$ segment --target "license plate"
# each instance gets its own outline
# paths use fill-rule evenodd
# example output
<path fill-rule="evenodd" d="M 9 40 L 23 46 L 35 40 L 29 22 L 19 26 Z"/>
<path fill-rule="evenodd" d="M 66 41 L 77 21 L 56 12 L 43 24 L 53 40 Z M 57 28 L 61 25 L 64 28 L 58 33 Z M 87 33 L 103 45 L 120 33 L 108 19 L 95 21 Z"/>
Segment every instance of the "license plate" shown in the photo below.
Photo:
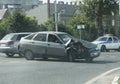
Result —
<path fill-rule="evenodd" d="M 5 45 L 7 44 L 1 44 L 0 46 L 3 47 L 7 46 Z"/>

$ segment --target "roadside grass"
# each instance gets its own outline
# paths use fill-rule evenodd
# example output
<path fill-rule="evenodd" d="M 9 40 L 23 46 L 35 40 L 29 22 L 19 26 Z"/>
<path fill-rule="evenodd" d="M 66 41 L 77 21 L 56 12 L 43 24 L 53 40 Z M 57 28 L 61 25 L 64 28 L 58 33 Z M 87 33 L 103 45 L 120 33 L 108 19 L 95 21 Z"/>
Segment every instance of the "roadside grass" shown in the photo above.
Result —
<path fill-rule="evenodd" d="M 118 84 L 120 84 L 120 77 L 118 80 Z"/>

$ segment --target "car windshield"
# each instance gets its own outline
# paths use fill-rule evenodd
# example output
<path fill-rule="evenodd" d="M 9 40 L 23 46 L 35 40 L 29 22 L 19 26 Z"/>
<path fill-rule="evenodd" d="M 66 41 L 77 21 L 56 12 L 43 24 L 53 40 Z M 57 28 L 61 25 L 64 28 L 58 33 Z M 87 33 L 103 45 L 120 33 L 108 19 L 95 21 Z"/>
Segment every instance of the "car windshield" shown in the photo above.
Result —
<path fill-rule="evenodd" d="M 58 35 L 63 42 L 66 43 L 72 38 L 69 34 L 58 34 Z"/>
<path fill-rule="evenodd" d="M 106 41 L 107 39 L 107 37 L 100 37 L 95 41 Z"/>

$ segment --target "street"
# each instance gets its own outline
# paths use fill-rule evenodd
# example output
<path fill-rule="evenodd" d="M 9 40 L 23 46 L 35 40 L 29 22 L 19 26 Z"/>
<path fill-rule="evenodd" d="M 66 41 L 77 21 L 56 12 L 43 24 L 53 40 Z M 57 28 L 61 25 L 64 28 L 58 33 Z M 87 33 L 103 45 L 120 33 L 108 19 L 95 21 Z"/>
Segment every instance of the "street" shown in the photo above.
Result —
<path fill-rule="evenodd" d="M 31 61 L 26 60 L 25 58 L 21 58 L 16 56 L 17 57 L 9 58 L 4 55 L 5 54 L 0 54 L 0 84 L 83 84 L 95 77 L 109 70 L 114 68 L 119 67 L 120 63 L 120 52 L 108 52 L 106 53 L 101 53 L 101 56 L 95 59 L 94 59 L 92 63 L 87 63 L 83 60 L 77 60 L 74 62 L 68 62 L 58 59 L 48 59 L 47 61 L 41 60 L 43 59 L 38 59 Z"/>

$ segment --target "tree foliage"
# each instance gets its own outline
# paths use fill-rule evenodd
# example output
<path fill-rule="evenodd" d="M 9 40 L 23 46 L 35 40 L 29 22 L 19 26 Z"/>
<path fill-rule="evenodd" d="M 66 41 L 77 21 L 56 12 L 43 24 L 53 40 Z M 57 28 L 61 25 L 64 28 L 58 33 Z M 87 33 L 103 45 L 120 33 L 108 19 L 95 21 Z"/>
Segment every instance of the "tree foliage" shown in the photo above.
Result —
<path fill-rule="evenodd" d="M 103 25 L 104 21 L 105 21 L 103 17 L 103 16 L 107 16 L 106 17 L 111 15 L 113 11 L 115 13 L 116 13 L 118 9 L 118 5 L 117 0 L 83 0 L 83 7 L 82 7 L 84 10 L 86 17 L 87 17 L 92 20 L 96 20 L 97 25 L 96 23 L 96 25 L 98 29 L 99 34 L 102 35 L 103 35 L 104 30 Z"/>
<path fill-rule="evenodd" d="M 97 38 L 97 33 L 98 35 L 97 30 L 95 27 L 95 23 L 93 21 L 89 21 L 87 17 L 85 15 L 81 14 L 77 15 L 70 21 L 70 22 L 68 26 L 69 30 L 70 33 L 74 36 L 78 38 L 80 38 L 80 31 L 81 33 L 81 37 L 82 39 L 91 41 Z M 85 25 L 85 29 L 79 29 L 81 30 L 77 29 L 78 24 L 79 25 Z"/>
<path fill-rule="evenodd" d="M 80 6 L 76 6 L 78 7 L 76 8 L 80 10 L 80 14 L 76 15 L 75 16 L 70 22 L 69 26 L 68 24 L 69 32 L 72 34 L 77 37 L 81 37 L 80 36 L 79 32 L 80 34 L 80 30 L 77 30 L 77 25 L 81 25 L 83 24 L 85 25 L 85 29 L 83 30 L 81 30 L 82 34 L 81 38 L 82 36 L 82 40 L 83 39 L 91 41 L 95 39 L 100 35 L 103 35 L 105 30 L 103 29 L 106 27 L 107 27 L 107 26 L 111 19 L 112 12 L 116 13 L 118 9 L 118 4 L 116 0 L 83 0 L 83 2 L 78 5 Z M 107 28 L 105 29 L 109 29 L 106 31 L 109 33 L 114 33 L 115 35 L 115 32 L 113 28 L 109 26 L 111 28 Z"/>
<path fill-rule="evenodd" d="M 7 19 L 9 19 L 11 23 L 10 28 L 13 32 L 31 32 L 38 31 L 39 30 L 39 26 L 36 19 L 33 17 L 28 17 L 23 13 L 19 12 L 15 12 L 12 16 Z"/>
<path fill-rule="evenodd" d="M 12 32 L 10 28 L 11 23 L 10 23 L 8 19 L 4 19 L 0 24 L 0 38 L 1 38 L 6 34 Z"/>
<path fill-rule="evenodd" d="M 52 19 L 48 19 L 44 24 L 41 24 L 41 29 L 45 31 L 56 31 L 55 26 L 55 24 Z M 63 32 L 67 32 L 67 27 L 61 23 L 58 23 L 58 31 Z"/>
<path fill-rule="evenodd" d="M 37 20 L 33 17 L 28 17 L 23 13 L 20 11 L 16 11 L 15 13 L 7 18 L 2 20 L 0 23 L 0 35 L 2 38 L 5 34 L 13 32 L 15 33 L 18 32 L 32 32 L 39 31 L 40 30 L 40 26 L 38 25 Z"/>

